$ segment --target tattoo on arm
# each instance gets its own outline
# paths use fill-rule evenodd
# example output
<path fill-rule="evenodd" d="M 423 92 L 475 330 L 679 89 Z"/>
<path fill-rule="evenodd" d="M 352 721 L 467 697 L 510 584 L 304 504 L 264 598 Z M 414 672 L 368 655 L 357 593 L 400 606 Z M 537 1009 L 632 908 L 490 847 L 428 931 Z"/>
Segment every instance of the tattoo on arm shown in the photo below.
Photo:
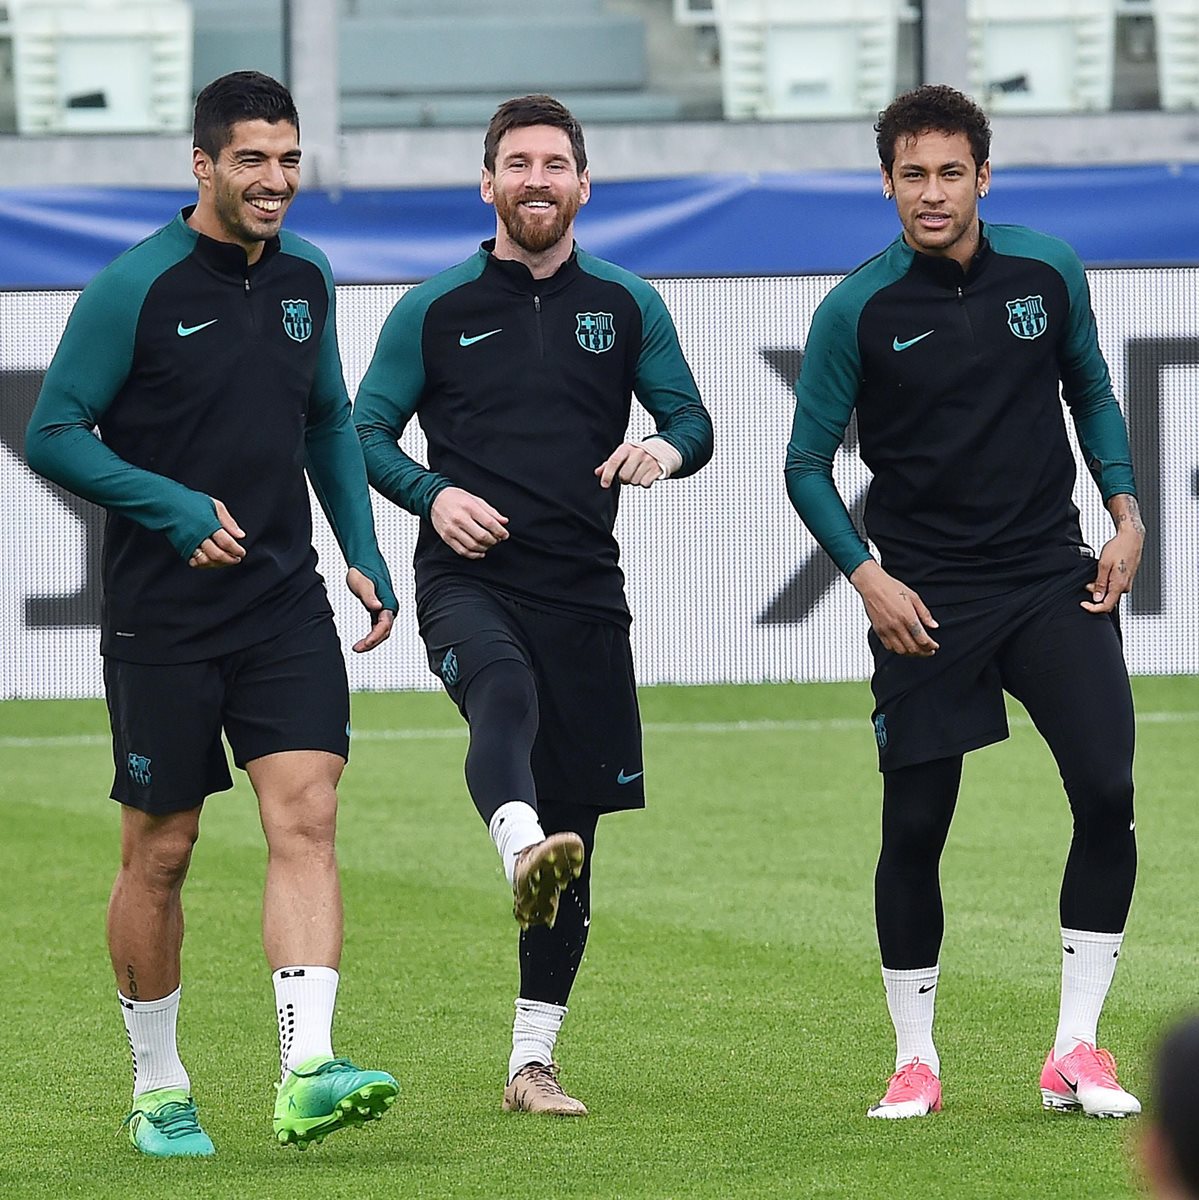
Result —
<path fill-rule="evenodd" d="M 1142 520 L 1138 502 L 1135 497 L 1127 496 L 1126 501 L 1126 509 L 1115 516 L 1115 521 L 1118 531 L 1122 531 L 1122 527 L 1127 524 L 1135 532 L 1144 535 L 1145 527 Z"/>

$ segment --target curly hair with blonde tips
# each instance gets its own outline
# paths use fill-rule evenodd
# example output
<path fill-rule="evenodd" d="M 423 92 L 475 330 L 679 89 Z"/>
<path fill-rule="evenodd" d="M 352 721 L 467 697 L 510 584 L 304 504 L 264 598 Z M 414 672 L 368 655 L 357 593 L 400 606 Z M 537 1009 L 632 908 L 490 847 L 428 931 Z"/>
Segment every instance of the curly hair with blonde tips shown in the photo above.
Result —
<path fill-rule="evenodd" d="M 990 151 L 991 131 L 987 116 L 970 97 L 946 85 L 924 85 L 897 97 L 880 115 L 874 127 L 879 160 L 889 176 L 892 172 L 898 140 L 934 131 L 951 135 L 961 133 L 967 136 L 977 171 L 988 159 Z"/>

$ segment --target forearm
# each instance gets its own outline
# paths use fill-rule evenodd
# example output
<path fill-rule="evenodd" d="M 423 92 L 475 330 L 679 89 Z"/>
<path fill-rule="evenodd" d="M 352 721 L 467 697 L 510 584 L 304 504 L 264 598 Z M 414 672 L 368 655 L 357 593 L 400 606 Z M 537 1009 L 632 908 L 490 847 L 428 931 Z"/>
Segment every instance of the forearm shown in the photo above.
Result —
<path fill-rule="evenodd" d="M 1127 433 L 1123 417 L 1114 398 L 1110 395 L 1086 404 L 1074 406 L 1072 410 L 1076 429 L 1085 462 L 1100 491 L 1105 503 L 1121 493 L 1135 498 L 1136 492 Z"/>
<path fill-rule="evenodd" d="M 403 451 L 392 433 L 374 426 L 360 425 L 358 431 L 368 478 L 373 487 L 392 502 L 422 518 L 429 519 L 433 501 L 442 490 L 453 485 L 451 480 L 422 466 Z"/>
<path fill-rule="evenodd" d="M 654 414 L 657 424 L 657 433 L 646 441 L 646 447 L 663 466 L 667 476 L 682 477 L 698 472 L 711 458 L 713 451 L 713 428 L 710 416 L 698 398 L 686 398 L 667 408 L 649 409 Z"/>
<path fill-rule="evenodd" d="M 803 522 L 837 567 L 848 577 L 862 564 L 872 559 L 869 550 L 856 529 L 832 479 L 831 463 L 817 455 L 789 448 L 785 471 L 788 494 L 793 506 Z"/>
<path fill-rule="evenodd" d="M 1110 498 L 1107 502 L 1106 506 L 1113 520 L 1116 534 L 1127 532 L 1136 534 L 1142 538 L 1145 534 L 1145 528 L 1141 515 L 1138 502 L 1134 494 L 1120 493 Z"/>
<path fill-rule="evenodd" d="M 173 480 L 134 466 L 122 459 L 89 430 L 77 423 L 47 420 L 40 400 L 29 429 L 26 445 L 27 460 L 32 470 L 79 496 L 165 535 L 180 556 L 187 559 L 199 544 L 221 527 L 211 498 Z"/>
<path fill-rule="evenodd" d="M 315 491 L 349 567 L 357 568 L 375 584 L 376 591 L 385 608 L 396 611 L 397 605 L 388 570 L 378 547 L 362 451 L 346 409 L 337 417 L 309 430 L 306 437 L 309 475 Z"/>

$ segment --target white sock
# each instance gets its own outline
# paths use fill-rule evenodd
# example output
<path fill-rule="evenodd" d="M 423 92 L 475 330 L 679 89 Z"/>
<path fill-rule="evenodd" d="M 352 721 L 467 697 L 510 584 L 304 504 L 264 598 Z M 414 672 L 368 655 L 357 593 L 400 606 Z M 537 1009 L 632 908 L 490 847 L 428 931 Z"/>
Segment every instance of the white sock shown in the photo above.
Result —
<path fill-rule="evenodd" d="M 331 1027 L 339 976 L 335 969 L 324 966 L 290 966 L 275 971 L 272 976 L 274 987 L 280 1040 L 281 1079 L 285 1081 L 291 1071 L 314 1057 L 332 1058 Z"/>
<path fill-rule="evenodd" d="M 530 1063 L 539 1063 L 548 1066 L 552 1061 L 557 1034 L 568 1011 L 567 1006 L 518 998 L 515 1002 L 515 1016 L 513 1026 L 513 1049 L 510 1057 L 508 1077 L 509 1082 L 521 1068 Z"/>
<path fill-rule="evenodd" d="M 1062 928 L 1061 932 L 1063 944 L 1062 982 L 1058 1024 L 1054 1047 L 1054 1057 L 1061 1057 L 1073 1050 L 1080 1041 L 1097 1045 L 1097 1028 L 1100 1014 L 1114 975 L 1124 933 L 1089 932 Z"/>
<path fill-rule="evenodd" d="M 882 969 L 888 1007 L 895 1030 L 897 1043 L 896 1070 L 917 1058 L 929 1067 L 935 1075 L 940 1076 L 940 1061 L 932 1036 L 936 987 L 939 979 L 939 964 L 930 967 L 908 970 Z"/>
<path fill-rule="evenodd" d="M 545 839 L 537 811 L 525 801 L 511 801 L 497 809 L 488 825 L 489 833 L 500 855 L 509 885 L 513 882 L 516 858 L 524 849 Z"/>
<path fill-rule="evenodd" d="M 177 1019 L 181 990 L 177 988 L 166 997 L 150 1001 L 130 1000 L 118 991 L 118 997 L 131 1050 L 134 1076 L 133 1095 L 135 1099 L 144 1093 L 164 1088 L 176 1088 L 190 1094 L 190 1080 L 178 1054 L 176 1037 Z"/>

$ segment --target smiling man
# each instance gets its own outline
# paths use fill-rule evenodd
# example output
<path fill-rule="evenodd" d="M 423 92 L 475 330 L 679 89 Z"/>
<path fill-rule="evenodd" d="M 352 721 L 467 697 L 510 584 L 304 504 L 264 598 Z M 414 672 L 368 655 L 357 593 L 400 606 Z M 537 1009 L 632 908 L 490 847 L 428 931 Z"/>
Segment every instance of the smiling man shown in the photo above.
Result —
<path fill-rule="evenodd" d="M 273 1123 L 278 1141 L 304 1144 L 336 1129 L 381 1115 L 398 1093 L 390 1074 L 360 1070 L 331 1052 L 331 1027 L 342 942 L 342 911 L 334 844 L 338 783 L 349 749 L 349 699 L 344 660 L 313 547 L 305 465 L 349 566 L 347 585 L 368 612 L 372 627 L 353 649 L 368 652 L 388 637 L 397 602 L 377 546 L 361 449 L 352 425 L 335 334 L 333 282 L 328 262 L 316 247 L 280 230 L 301 174 L 298 117 L 287 89 L 261 73 L 237 71 L 203 89 L 195 108 L 193 170 L 200 189 L 197 203 L 111 264 L 83 291 L 72 312 L 31 420 L 26 450 L 32 468 L 109 511 L 104 547 L 101 648 L 116 770 L 111 796 L 122 804 L 121 864 L 108 909 L 108 939 L 134 1065 L 134 1101 L 126 1124 L 134 1147 L 153 1157 L 211 1156 L 176 1043 L 183 919 L 181 893 L 206 796 L 232 787 L 221 731 L 255 789 L 269 853 L 263 911 L 263 943 L 274 977 L 282 1073 Z"/>
<path fill-rule="evenodd" d="M 422 518 L 415 556 L 418 617 L 430 664 L 470 725 L 466 785 L 503 861 L 519 925 L 520 982 L 503 1108 L 576 1117 L 588 1111 L 558 1083 L 552 1052 L 589 933 L 591 851 L 600 814 L 644 805 L 641 733 L 628 632 L 630 620 L 613 530 L 621 484 L 646 487 L 699 470 L 711 455 L 712 431 L 666 306 L 646 282 L 575 247 L 574 219 L 591 194 L 583 132 L 574 117 L 551 96 L 535 95 L 509 100 L 498 109 L 486 133 L 480 195 L 496 212 L 496 234 L 474 256 L 404 295 L 388 318 L 354 406 L 371 482 L 382 494 Z M 656 421 L 657 434 L 639 443 L 625 440 L 633 392 Z M 411 459 L 396 443 L 415 414 L 428 440 L 428 469 Z M 662 850 L 646 854 L 641 870 L 661 870 Z"/>
<path fill-rule="evenodd" d="M 871 626 L 875 735 L 883 781 L 882 846 L 875 879 L 876 917 L 887 999 L 897 1038 L 896 1070 L 870 1117 L 920 1117 L 941 1107 L 940 1061 L 931 1033 L 944 925 L 938 866 L 957 799 L 964 753 L 1007 737 L 1004 691 L 1022 701 L 1057 761 L 1075 823 L 1059 899 L 1063 964 L 1059 1024 L 1039 1082 L 1044 1107 L 1117 1118 L 1141 1111 L 1137 1100 L 1118 1085 L 1112 1055 L 1097 1046 L 1097 1021 L 1115 970 L 1137 869 L 1133 811 L 1133 708 L 1120 642 L 1117 605 L 1137 574 L 1143 540 L 1126 432 L 1101 353 L 1083 267 L 1067 244 L 1022 227 L 983 225 L 977 207 L 991 186 L 989 122 L 973 101 L 946 86 L 925 86 L 894 100 L 875 125 L 884 196 L 896 203 L 903 234 L 831 291 L 812 318 L 785 471 L 790 498 L 803 521 L 860 594 Z M 1072 496 L 1076 472 L 1059 398 L 1068 406 L 1087 463 L 1116 527 L 1097 557 L 1085 546 Z M 833 484 L 832 461 L 855 412 L 863 461 L 873 474 L 863 520 L 881 563 L 856 529 Z"/>

